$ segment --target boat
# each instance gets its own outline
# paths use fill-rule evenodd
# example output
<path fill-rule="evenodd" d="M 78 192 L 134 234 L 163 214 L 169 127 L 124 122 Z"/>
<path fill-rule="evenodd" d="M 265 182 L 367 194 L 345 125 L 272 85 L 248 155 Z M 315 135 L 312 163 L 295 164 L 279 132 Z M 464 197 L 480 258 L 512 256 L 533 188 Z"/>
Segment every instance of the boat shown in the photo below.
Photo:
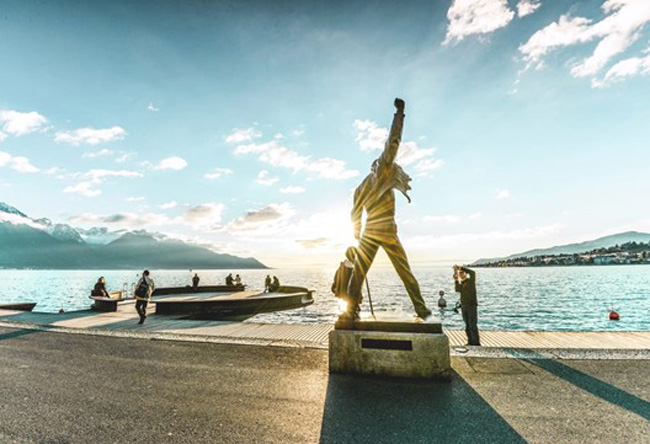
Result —
<path fill-rule="evenodd" d="M 216 286 L 214 287 L 199 287 L 195 290 L 191 287 L 168 289 L 162 288 L 154 291 L 152 301 L 155 305 L 155 313 L 162 315 L 178 315 L 187 319 L 227 320 L 237 321 L 249 318 L 257 314 L 301 308 L 314 303 L 313 295 L 314 291 L 303 287 L 285 286 L 279 287 L 277 291 L 268 293 L 240 290 L 232 291 L 234 287 Z"/>
<path fill-rule="evenodd" d="M 27 311 L 32 311 L 33 309 L 37 304 L 38 303 L 32 302 L 25 302 L 23 303 L 6 303 L 0 304 L 0 310 L 6 310 Z"/>

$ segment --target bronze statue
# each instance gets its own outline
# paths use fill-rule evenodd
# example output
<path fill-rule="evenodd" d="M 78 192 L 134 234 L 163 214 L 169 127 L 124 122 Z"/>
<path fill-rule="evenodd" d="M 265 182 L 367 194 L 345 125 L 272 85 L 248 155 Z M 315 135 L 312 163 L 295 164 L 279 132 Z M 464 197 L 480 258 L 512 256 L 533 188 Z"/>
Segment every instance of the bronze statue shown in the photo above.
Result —
<path fill-rule="evenodd" d="M 394 189 L 398 190 L 410 201 L 408 194 L 411 179 L 395 161 L 401 140 L 405 104 L 402 99 L 396 98 L 394 104 L 396 108 L 388 140 L 380 157 L 373 162 L 370 173 L 355 190 L 352 216 L 355 238 L 359 240 L 358 252 L 349 288 L 350 302 L 346 311 L 340 318 L 355 320 L 359 318 L 360 304 L 362 300 L 361 289 L 367 273 L 380 246 L 384 249 L 408 292 L 417 314 L 425 320 L 432 312 L 427 308 L 421 295 L 418 283 L 411 271 L 405 251 L 397 235 L 397 226 L 395 222 L 395 198 Z M 365 229 L 361 235 L 362 216 L 364 208 L 367 215 Z"/>

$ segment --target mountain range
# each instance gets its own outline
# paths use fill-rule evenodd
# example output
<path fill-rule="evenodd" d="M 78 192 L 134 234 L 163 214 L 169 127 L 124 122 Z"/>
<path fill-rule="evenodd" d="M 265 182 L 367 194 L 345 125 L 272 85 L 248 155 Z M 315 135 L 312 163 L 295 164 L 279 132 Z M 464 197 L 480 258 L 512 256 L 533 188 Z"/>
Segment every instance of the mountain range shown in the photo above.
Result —
<path fill-rule="evenodd" d="M 96 227 L 86 230 L 72 227 L 66 224 L 56 224 L 46 218 L 32 219 L 14 207 L 0 202 L 0 268 L 11 269 L 151 269 L 263 269 L 267 267 L 255 258 L 243 258 L 228 254 L 216 253 L 206 248 L 144 231 L 111 231 L 104 227 Z"/>
<path fill-rule="evenodd" d="M 650 242 L 650 233 L 644 233 L 633 231 L 629 231 L 623 233 L 607 236 L 584 242 L 531 250 L 521 253 L 514 254 L 506 257 L 494 258 L 483 258 L 476 261 L 471 265 L 479 265 L 487 263 L 527 257 L 544 256 L 549 256 L 563 254 L 578 254 L 587 252 L 602 248 L 607 248 L 623 244 L 629 242 L 646 243 Z"/>

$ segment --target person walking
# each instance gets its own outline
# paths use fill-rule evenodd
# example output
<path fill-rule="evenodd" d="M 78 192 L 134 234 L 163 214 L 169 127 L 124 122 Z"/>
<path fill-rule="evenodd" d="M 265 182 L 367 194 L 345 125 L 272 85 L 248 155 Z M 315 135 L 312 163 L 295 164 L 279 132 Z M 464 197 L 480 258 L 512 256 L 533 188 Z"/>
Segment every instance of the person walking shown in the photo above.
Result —
<path fill-rule="evenodd" d="M 136 310 L 140 317 L 139 324 L 143 324 L 146 318 L 146 309 L 151 296 L 155 288 L 153 279 L 150 278 L 150 272 L 145 269 L 142 276 L 136 285 L 135 293 L 136 303 Z"/>
<path fill-rule="evenodd" d="M 453 267 L 454 271 L 455 291 L 460 293 L 461 312 L 465 325 L 465 329 L 468 341 L 467 345 L 480 346 L 480 341 L 477 323 L 477 308 L 478 304 L 477 300 L 476 283 L 476 272 L 466 267 L 455 265 Z"/>

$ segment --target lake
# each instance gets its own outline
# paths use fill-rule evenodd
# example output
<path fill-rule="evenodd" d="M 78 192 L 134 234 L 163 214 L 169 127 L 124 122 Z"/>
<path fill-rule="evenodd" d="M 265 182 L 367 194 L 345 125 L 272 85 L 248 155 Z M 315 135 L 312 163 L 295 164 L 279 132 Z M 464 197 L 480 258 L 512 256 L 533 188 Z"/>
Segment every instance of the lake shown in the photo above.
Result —
<path fill-rule="evenodd" d="M 650 265 L 606 266 L 476 269 L 479 304 L 479 328 L 495 330 L 560 331 L 650 331 Z M 0 302 L 33 301 L 38 303 L 34 311 L 57 312 L 61 307 L 67 311 L 89 308 L 91 300 L 87 297 L 100 274 L 96 271 L 29 270 L 0 270 Z M 329 291 L 335 270 L 326 269 L 220 270 L 198 270 L 202 285 L 222 284 L 229 271 L 240 274 L 250 290 L 262 290 L 266 274 L 276 275 L 283 284 L 303 286 L 316 290 L 314 305 L 302 309 L 254 316 L 248 322 L 289 323 L 295 324 L 332 323 L 338 315 L 337 301 Z M 461 316 L 450 311 L 441 313 L 435 310 L 438 290 L 445 290 L 449 308 L 459 299 L 454 291 L 451 267 L 414 267 L 414 273 L 419 281 L 424 298 L 446 328 L 459 329 L 463 327 Z M 410 301 L 392 267 L 372 267 L 368 277 L 375 311 L 411 315 L 413 311 Z M 192 274 L 186 270 L 152 270 L 152 276 L 159 287 L 189 285 Z M 123 283 L 135 283 L 141 271 L 108 271 L 102 274 L 106 278 L 108 291 L 120 290 Z M 608 313 L 612 308 L 620 313 L 622 319 L 618 322 L 608 321 Z M 365 287 L 363 310 L 368 311 Z"/>

